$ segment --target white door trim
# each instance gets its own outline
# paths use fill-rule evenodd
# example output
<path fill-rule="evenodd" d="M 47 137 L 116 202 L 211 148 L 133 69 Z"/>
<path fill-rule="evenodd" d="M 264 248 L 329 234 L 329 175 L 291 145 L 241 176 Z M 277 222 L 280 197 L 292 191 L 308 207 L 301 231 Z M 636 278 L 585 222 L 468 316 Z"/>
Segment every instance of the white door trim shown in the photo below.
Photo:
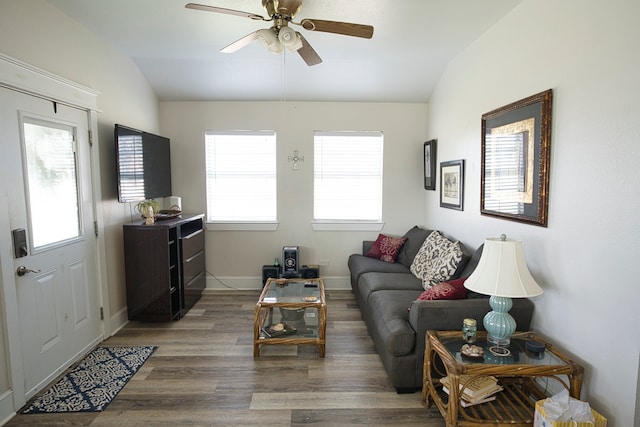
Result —
<path fill-rule="evenodd" d="M 111 335 L 110 314 L 106 270 L 106 250 L 101 202 L 102 198 L 100 177 L 98 141 L 97 98 L 99 92 L 0 53 L 0 86 L 85 110 L 93 147 L 91 151 L 91 169 L 94 200 L 94 220 L 97 225 L 96 251 L 98 259 L 96 261 L 98 272 L 97 282 L 101 299 L 100 303 L 104 310 L 103 337 Z M 11 417 L 21 407 L 26 403 L 24 381 L 17 309 L 17 299 L 15 287 L 15 275 L 13 269 L 13 255 L 8 245 L 1 245 L 0 250 L 0 294 L 5 305 L 0 308 L 0 315 L 4 315 L 2 322 L 6 328 L 0 332 L 5 338 L 5 348 L 0 350 L 5 352 L 8 363 L 7 370 L 10 376 L 10 390 L 4 393 L 0 389 L 0 424 Z M 6 199 L 7 189 L 0 183 L 0 240 L 12 242 L 9 220 L 8 203 Z M 8 407 L 13 407 L 13 413 L 5 413 Z M 14 401 L 9 406 L 9 400 Z"/>
<path fill-rule="evenodd" d="M 97 97 L 102 93 L 61 77 L 44 70 L 21 61 L 4 54 L 0 53 L 0 85 L 53 101 L 67 104 L 80 109 L 98 111 L 97 104 Z"/>

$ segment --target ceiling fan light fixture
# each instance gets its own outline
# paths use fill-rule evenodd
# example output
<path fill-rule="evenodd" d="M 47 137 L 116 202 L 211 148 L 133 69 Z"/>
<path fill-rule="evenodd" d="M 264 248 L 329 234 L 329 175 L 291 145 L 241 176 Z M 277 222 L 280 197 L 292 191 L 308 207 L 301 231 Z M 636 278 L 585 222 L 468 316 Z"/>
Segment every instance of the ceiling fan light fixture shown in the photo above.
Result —
<path fill-rule="evenodd" d="M 257 31 L 257 38 L 266 49 L 275 54 L 280 54 L 283 50 L 283 45 L 279 42 L 278 38 L 275 33 L 272 29 L 262 29 Z"/>
<path fill-rule="evenodd" d="M 296 40 L 297 40 L 295 43 L 288 46 L 286 46 L 289 52 L 293 52 L 298 51 L 301 47 L 302 49 L 303 44 L 301 40 L 298 36 L 296 36 Z"/>
<path fill-rule="evenodd" d="M 291 28 L 287 26 L 284 26 L 279 29 L 278 34 L 278 39 L 282 45 L 287 46 L 287 47 L 295 43 L 296 43 L 297 37 L 296 32 Z"/>
<path fill-rule="evenodd" d="M 238 16 L 272 23 L 271 28 L 258 30 L 240 39 L 221 49 L 222 54 L 235 52 L 257 39 L 269 51 L 275 54 L 282 54 L 285 46 L 289 52 L 297 52 L 308 66 L 313 66 L 323 62 L 317 53 L 301 33 L 295 31 L 289 27 L 290 23 L 300 26 L 305 30 L 372 39 L 374 29 L 373 26 L 339 21 L 315 19 L 302 19 L 299 23 L 292 20 L 296 16 L 305 0 L 260 0 L 267 13 L 268 17 L 238 10 L 193 3 L 189 3 L 184 6 L 188 9 L 192 9 Z"/>

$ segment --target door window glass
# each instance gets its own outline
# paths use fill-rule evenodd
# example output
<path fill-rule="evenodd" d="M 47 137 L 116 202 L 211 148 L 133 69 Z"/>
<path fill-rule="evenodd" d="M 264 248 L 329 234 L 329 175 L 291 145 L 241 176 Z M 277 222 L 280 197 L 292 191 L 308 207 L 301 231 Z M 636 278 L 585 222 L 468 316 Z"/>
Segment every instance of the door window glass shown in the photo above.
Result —
<path fill-rule="evenodd" d="M 79 237 L 81 228 L 78 194 L 76 147 L 73 127 L 25 117 L 23 121 L 24 137 L 25 171 L 27 190 L 27 204 L 30 221 L 32 242 L 34 250 Z"/>

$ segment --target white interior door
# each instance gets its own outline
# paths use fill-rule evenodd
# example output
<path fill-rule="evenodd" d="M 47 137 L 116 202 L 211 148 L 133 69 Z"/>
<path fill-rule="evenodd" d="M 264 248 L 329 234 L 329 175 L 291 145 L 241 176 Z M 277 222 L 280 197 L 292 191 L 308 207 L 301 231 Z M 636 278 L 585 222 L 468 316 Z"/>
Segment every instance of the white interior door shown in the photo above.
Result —
<path fill-rule="evenodd" d="M 88 115 L 85 111 L 0 87 L 0 173 L 8 190 L 10 225 L 14 238 L 13 251 L 25 393 L 27 399 L 41 389 L 72 362 L 102 339 L 102 323 L 100 319 L 96 248 L 91 178 L 90 147 L 88 139 Z M 15 245 L 22 233 L 25 237 L 26 245 Z"/>

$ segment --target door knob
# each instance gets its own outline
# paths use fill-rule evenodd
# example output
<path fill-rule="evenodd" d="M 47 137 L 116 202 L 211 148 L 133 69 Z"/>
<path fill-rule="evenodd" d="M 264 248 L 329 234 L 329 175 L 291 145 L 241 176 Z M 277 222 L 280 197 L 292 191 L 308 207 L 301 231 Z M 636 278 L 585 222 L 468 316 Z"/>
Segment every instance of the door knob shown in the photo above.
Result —
<path fill-rule="evenodd" d="M 16 272 L 18 276 L 23 276 L 28 273 L 38 273 L 42 270 L 36 270 L 30 269 L 24 266 L 18 266 Z"/>

